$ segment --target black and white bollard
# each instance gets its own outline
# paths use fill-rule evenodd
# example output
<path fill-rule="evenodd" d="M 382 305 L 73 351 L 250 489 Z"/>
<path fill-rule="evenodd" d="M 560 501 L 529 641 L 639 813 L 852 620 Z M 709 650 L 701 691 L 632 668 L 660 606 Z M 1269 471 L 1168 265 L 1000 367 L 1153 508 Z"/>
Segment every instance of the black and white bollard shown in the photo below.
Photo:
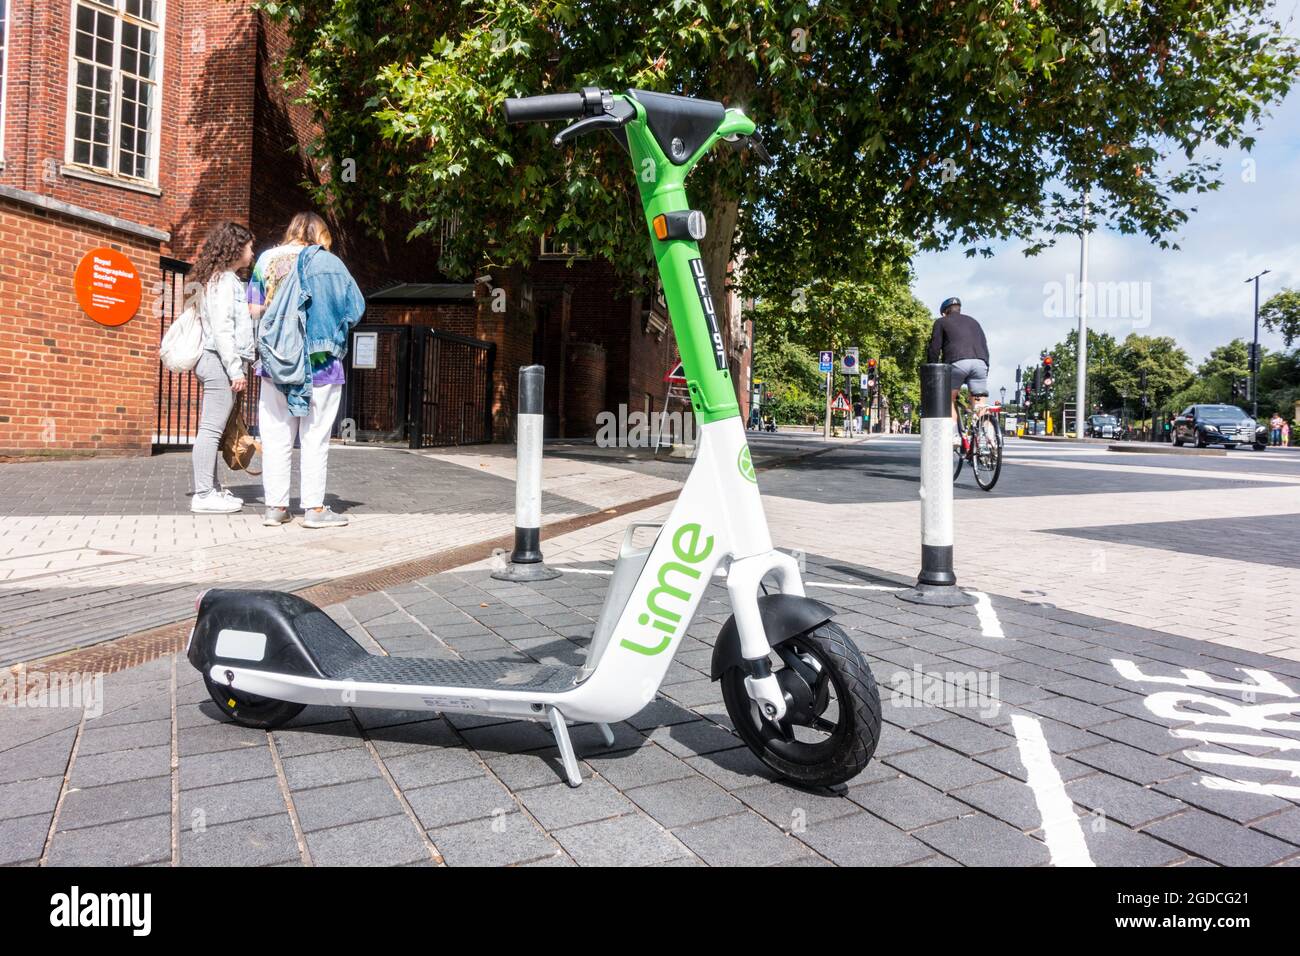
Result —
<path fill-rule="evenodd" d="M 951 369 L 947 363 L 923 364 L 921 371 L 921 476 L 920 488 L 921 512 L 922 565 L 916 586 L 897 595 L 900 599 L 914 603 L 941 606 L 975 605 L 976 599 L 957 588 L 953 564 L 953 449 L 954 429 L 951 394 Z"/>
<path fill-rule="evenodd" d="M 517 421 L 517 463 L 514 549 L 506 566 L 492 573 L 493 579 L 526 582 L 552 579 L 560 576 L 560 571 L 545 566 L 540 546 L 542 455 L 543 436 L 544 366 L 532 365 L 519 368 L 519 401 Z"/>

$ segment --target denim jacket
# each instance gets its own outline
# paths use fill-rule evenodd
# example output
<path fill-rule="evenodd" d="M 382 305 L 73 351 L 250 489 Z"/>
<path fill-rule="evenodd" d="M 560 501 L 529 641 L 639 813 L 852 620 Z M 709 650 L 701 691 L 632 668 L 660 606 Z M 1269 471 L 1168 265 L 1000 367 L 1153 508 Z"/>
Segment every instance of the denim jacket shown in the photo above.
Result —
<path fill-rule="evenodd" d="M 263 368 L 272 381 L 285 395 L 291 415 L 304 418 L 310 410 L 312 388 L 311 353 L 327 353 L 340 360 L 346 357 L 349 331 L 361 318 L 366 305 L 358 287 L 339 259 L 319 246 L 311 246 L 299 253 L 295 270 L 283 280 L 262 320 L 258 346 Z"/>

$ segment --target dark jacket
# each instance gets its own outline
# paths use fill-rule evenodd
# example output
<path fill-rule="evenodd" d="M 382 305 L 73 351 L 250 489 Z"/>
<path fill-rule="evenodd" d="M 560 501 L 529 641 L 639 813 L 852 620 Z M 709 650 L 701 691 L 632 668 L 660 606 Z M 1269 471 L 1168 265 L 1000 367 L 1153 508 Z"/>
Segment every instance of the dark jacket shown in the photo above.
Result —
<path fill-rule="evenodd" d="M 968 359 L 979 359 L 989 364 L 989 352 L 984 333 L 978 322 L 968 315 L 958 313 L 944 316 L 935 321 L 927 354 L 927 363 L 945 362 L 949 364 Z"/>

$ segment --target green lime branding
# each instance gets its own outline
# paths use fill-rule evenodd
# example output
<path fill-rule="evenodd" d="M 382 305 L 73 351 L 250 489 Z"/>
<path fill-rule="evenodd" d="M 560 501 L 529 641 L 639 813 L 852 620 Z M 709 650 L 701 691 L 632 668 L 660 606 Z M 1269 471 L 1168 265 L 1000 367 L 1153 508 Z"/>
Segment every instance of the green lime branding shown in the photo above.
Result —
<path fill-rule="evenodd" d="M 737 463 L 739 471 L 742 477 L 751 482 L 756 483 L 756 476 L 749 446 L 745 444 L 742 448 L 739 454 Z"/>
<path fill-rule="evenodd" d="M 671 539 L 673 552 L 677 559 L 666 561 L 657 572 L 657 586 L 647 595 L 646 610 L 638 616 L 638 623 L 661 633 L 649 636 L 653 642 L 643 644 L 627 639 L 621 640 L 621 646 L 647 656 L 657 655 L 668 647 L 682 621 L 682 613 L 675 608 L 691 601 L 694 585 L 700 580 L 702 572 L 698 565 L 710 555 L 714 546 L 714 538 L 710 535 L 701 540 L 703 533 L 699 523 L 685 523 L 674 532 Z M 674 584 L 669 576 L 675 573 L 679 576 Z"/>

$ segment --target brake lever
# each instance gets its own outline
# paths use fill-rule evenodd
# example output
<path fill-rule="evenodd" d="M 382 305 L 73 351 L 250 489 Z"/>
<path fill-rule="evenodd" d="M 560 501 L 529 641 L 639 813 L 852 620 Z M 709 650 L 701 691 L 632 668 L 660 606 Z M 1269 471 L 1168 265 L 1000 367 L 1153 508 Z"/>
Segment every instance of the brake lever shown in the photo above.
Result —
<path fill-rule="evenodd" d="M 747 138 L 749 149 L 753 151 L 760 164 L 767 166 L 772 165 L 772 158 L 766 149 L 761 139 L 756 133 Z"/>
<path fill-rule="evenodd" d="M 562 147 L 564 143 L 588 132 L 604 129 L 613 130 L 623 127 L 636 116 L 635 108 L 621 100 L 615 102 L 605 113 L 577 121 L 564 128 L 553 138 L 552 143 L 556 148 Z"/>

